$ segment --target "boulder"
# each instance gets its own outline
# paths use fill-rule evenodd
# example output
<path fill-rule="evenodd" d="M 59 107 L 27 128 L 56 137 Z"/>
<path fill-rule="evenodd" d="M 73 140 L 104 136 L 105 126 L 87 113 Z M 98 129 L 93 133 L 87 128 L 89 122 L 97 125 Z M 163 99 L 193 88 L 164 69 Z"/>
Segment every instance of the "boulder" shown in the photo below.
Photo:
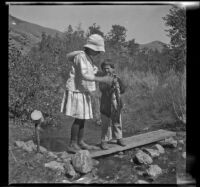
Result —
<path fill-rule="evenodd" d="M 44 166 L 53 170 L 58 170 L 56 171 L 64 172 L 64 163 L 57 162 L 55 161 L 50 161 L 52 162 L 45 163 L 45 165 Z"/>
<path fill-rule="evenodd" d="M 165 153 L 165 149 L 159 144 L 156 144 L 155 146 L 159 152 L 161 154 Z"/>
<path fill-rule="evenodd" d="M 143 151 L 148 154 L 153 158 L 158 157 L 160 154 L 158 150 L 145 148 L 144 147 Z"/>
<path fill-rule="evenodd" d="M 151 164 L 153 161 L 151 157 L 147 154 L 142 151 L 143 150 L 138 150 L 135 155 L 134 160 L 139 163 L 142 164 Z"/>
<path fill-rule="evenodd" d="M 77 176 L 77 174 L 72 165 L 70 160 L 66 161 L 68 162 L 65 162 L 64 166 L 65 172 L 66 175 L 73 178 Z"/>
<path fill-rule="evenodd" d="M 157 178 L 161 173 L 162 175 L 162 169 L 157 165 L 150 165 L 150 166 L 147 170 L 147 175 L 149 175 L 150 177 Z"/>
<path fill-rule="evenodd" d="M 93 167 L 93 163 L 92 159 L 88 150 L 81 150 L 76 153 L 76 154 L 72 156 L 72 164 L 74 168 L 77 172 L 83 173 L 87 173 L 91 171 Z"/>
<path fill-rule="evenodd" d="M 176 148 L 177 146 L 177 140 L 175 140 L 171 137 L 169 138 L 168 138 L 164 140 L 160 141 L 160 144 L 164 147 L 172 148 Z"/>

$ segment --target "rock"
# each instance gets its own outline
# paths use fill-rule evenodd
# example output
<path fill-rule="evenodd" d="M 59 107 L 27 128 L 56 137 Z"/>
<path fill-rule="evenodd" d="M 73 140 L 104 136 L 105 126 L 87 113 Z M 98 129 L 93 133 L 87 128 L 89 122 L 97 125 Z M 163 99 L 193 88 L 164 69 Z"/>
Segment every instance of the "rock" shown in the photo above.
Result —
<path fill-rule="evenodd" d="M 32 140 L 30 140 L 25 143 L 27 146 L 28 147 L 33 150 L 33 151 L 37 149 L 37 147 Z"/>
<path fill-rule="evenodd" d="M 158 150 L 160 154 L 166 153 L 165 152 L 165 150 L 161 145 L 157 144 L 155 146 Z"/>
<path fill-rule="evenodd" d="M 119 155 L 124 155 L 124 153 L 122 151 L 117 154 Z"/>
<path fill-rule="evenodd" d="M 26 151 L 28 152 L 32 152 L 32 151 L 36 150 L 36 147 L 32 140 L 31 140 L 27 142 L 26 143 L 22 141 L 15 141 L 15 145 L 20 148 L 21 148 Z"/>
<path fill-rule="evenodd" d="M 91 183 L 92 179 L 93 178 L 87 177 L 81 177 L 81 178 L 75 181 L 72 182 L 76 183 L 87 184 Z"/>
<path fill-rule="evenodd" d="M 57 159 L 57 155 L 52 152 L 48 152 L 47 155 L 48 153 L 48 157 L 50 157 L 54 159 Z"/>
<path fill-rule="evenodd" d="M 66 180 L 62 180 L 62 183 L 72 183 L 70 181 L 65 179 Z"/>
<path fill-rule="evenodd" d="M 184 140 L 179 140 L 177 141 L 181 144 L 184 144 Z"/>
<path fill-rule="evenodd" d="M 73 178 L 77 176 L 77 174 L 72 165 L 71 166 L 71 162 L 69 159 L 67 162 L 66 161 L 64 165 L 65 173 L 66 175 L 72 177 Z"/>
<path fill-rule="evenodd" d="M 99 163 L 99 161 L 94 159 L 92 159 L 93 165 L 93 166 L 97 166 Z"/>
<path fill-rule="evenodd" d="M 164 140 L 160 141 L 160 144 L 164 147 L 172 148 L 176 148 L 177 146 L 177 140 L 175 140 L 171 137 L 169 138 L 168 138 Z"/>
<path fill-rule="evenodd" d="M 148 182 L 143 180 L 139 180 L 135 183 L 138 184 L 148 184 Z"/>
<path fill-rule="evenodd" d="M 143 151 L 150 155 L 152 158 L 158 157 L 160 154 L 158 150 L 151 149 L 145 148 L 144 147 Z"/>
<path fill-rule="evenodd" d="M 69 154 L 68 153 L 64 151 L 64 152 L 61 153 L 60 158 L 65 159 L 69 157 Z"/>
<path fill-rule="evenodd" d="M 182 155 L 183 158 L 186 159 L 186 152 L 183 152 Z"/>
<path fill-rule="evenodd" d="M 44 166 L 53 170 L 58 170 L 56 171 L 64 172 L 64 163 L 57 162 L 55 161 L 50 161 L 52 162 L 45 163 L 45 165 Z"/>
<path fill-rule="evenodd" d="M 178 149 L 179 151 L 183 151 L 181 150 L 184 148 L 180 147 Z"/>
<path fill-rule="evenodd" d="M 47 149 L 41 146 L 40 145 L 40 150 L 42 153 L 46 153 L 47 151 Z"/>
<path fill-rule="evenodd" d="M 147 175 L 149 175 L 150 177 L 157 178 L 161 173 L 162 175 L 162 169 L 157 165 L 150 165 L 150 166 L 147 170 Z"/>
<path fill-rule="evenodd" d="M 136 162 L 137 162 L 141 164 L 151 164 L 153 161 L 151 157 L 147 154 L 145 153 L 141 150 L 137 151 L 137 152 L 134 158 Z"/>
<path fill-rule="evenodd" d="M 91 171 L 93 167 L 93 163 L 92 159 L 88 150 L 81 150 L 76 153 L 76 154 L 72 156 L 72 164 L 74 168 L 77 172 L 83 173 L 87 173 Z"/>
<path fill-rule="evenodd" d="M 35 154 L 35 159 L 37 160 L 41 160 L 43 158 L 43 154 L 39 153 Z"/>

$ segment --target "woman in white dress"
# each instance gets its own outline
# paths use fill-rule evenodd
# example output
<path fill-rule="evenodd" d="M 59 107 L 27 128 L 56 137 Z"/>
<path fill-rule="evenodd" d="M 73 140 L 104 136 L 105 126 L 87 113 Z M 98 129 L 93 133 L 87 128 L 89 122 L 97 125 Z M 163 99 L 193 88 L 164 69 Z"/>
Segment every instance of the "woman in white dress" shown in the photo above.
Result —
<path fill-rule="evenodd" d="M 104 44 L 104 40 L 101 36 L 97 34 L 92 34 L 88 39 L 86 45 L 84 45 L 84 51 L 75 51 L 71 53 L 67 54 L 68 59 L 71 63 L 71 68 L 68 79 L 66 85 L 66 89 L 63 98 L 61 106 L 61 112 L 68 116 L 74 117 L 75 118 L 71 128 L 71 135 L 70 144 L 68 147 L 68 151 L 75 152 L 81 149 L 91 149 L 91 146 L 87 144 L 83 141 L 84 135 L 84 130 L 85 120 L 93 118 L 92 106 L 91 101 L 91 92 L 95 91 L 96 89 L 95 81 L 111 84 L 114 79 L 110 76 L 99 77 L 94 75 L 97 73 L 98 69 L 93 63 L 92 56 L 96 56 L 101 52 L 105 52 Z"/>

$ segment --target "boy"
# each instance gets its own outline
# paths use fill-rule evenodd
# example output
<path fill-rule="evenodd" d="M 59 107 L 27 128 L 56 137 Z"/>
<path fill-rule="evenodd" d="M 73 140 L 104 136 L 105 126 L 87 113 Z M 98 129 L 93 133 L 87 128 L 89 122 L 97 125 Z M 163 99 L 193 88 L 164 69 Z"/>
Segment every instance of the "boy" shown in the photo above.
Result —
<path fill-rule="evenodd" d="M 117 144 L 121 146 L 126 146 L 122 138 L 122 127 L 121 116 L 122 102 L 120 96 L 121 93 L 122 95 L 125 91 L 124 86 L 119 78 L 114 73 L 114 66 L 111 62 L 111 60 L 106 60 L 105 62 L 101 64 L 101 68 L 104 74 L 107 75 L 114 77 L 114 80 L 112 86 L 109 85 L 105 83 L 99 83 L 99 88 L 102 94 L 101 97 L 100 105 L 100 109 L 102 124 L 101 145 L 101 149 L 108 149 L 108 147 L 107 142 L 111 140 L 113 138 L 112 137 L 117 140 Z"/>

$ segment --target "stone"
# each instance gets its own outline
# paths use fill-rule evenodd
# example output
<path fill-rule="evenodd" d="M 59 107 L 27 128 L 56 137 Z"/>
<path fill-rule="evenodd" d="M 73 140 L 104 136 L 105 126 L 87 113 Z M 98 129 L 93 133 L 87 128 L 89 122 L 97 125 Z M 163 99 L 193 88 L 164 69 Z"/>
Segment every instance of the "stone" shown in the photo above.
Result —
<path fill-rule="evenodd" d="M 21 148 L 26 151 L 28 152 L 32 152 L 32 151 L 36 150 L 36 147 L 32 140 L 31 140 L 27 142 L 19 141 L 15 141 L 15 145 L 20 148 Z"/>
<path fill-rule="evenodd" d="M 139 180 L 135 183 L 138 184 L 148 184 L 148 182 L 143 180 Z"/>
<path fill-rule="evenodd" d="M 88 150 L 81 150 L 76 153 L 76 154 L 72 156 L 72 164 L 74 168 L 77 172 L 83 173 L 87 173 L 91 171 L 93 167 L 93 162 L 90 154 Z"/>
<path fill-rule="evenodd" d="M 183 158 L 186 159 L 186 152 L 183 152 L 182 155 Z"/>
<path fill-rule="evenodd" d="M 122 151 L 117 154 L 119 155 L 123 155 L 124 153 Z"/>
<path fill-rule="evenodd" d="M 160 154 L 164 154 L 165 153 L 165 149 L 159 144 L 156 144 L 155 146 L 159 152 Z"/>
<path fill-rule="evenodd" d="M 93 166 L 97 166 L 99 163 L 99 161 L 95 159 L 92 159 L 93 165 Z"/>
<path fill-rule="evenodd" d="M 48 157 L 50 157 L 54 159 L 57 159 L 57 155 L 52 152 L 48 152 Z"/>
<path fill-rule="evenodd" d="M 58 170 L 56 171 L 64 172 L 64 163 L 62 163 L 55 161 L 50 161 L 52 162 L 45 163 L 45 165 L 44 166 L 53 170 Z"/>
<path fill-rule="evenodd" d="M 30 140 L 25 143 L 27 146 L 28 147 L 33 150 L 33 151 L 37 149 L 37 147 L 32 140 Z"/>
<path fill-rule="evenodd" d="M 85 176 L 87 177 L 82 177 L 79 179 L 75 181 L 72 182 L 76 183 L 85 184 L 90 184 L 92 180 L 92 178 Z"/>
<path fill-rule="evenodd" d="M 151 157 L 147 154 L 145 153 L 141 150 L 137 151 L 134 158 L 136 162 L 137 162 L 141 164 L 151 164 L 153 161 Z"/>
<path fill-rule="evenodd" d="M 177 146 L 177 140 L 175 140 L 171 137 L 169 138 L 168 138 L 164 140 L 160 141 L 160 144 L 164 147 L 172 148 L 176 148 Z"/>
<path fill-rule="evenodd" d="M 184 140 L 178 140 L 179 145 L 180 144 L 184 144 Z"/>
<path fill-rule="evenodd" d="M 65 179 L 66 180 L 62 180 L 62 183 L 72 183 L 70 181 Z"/>
<path fill-rule="evenodd" d="M 150 166 L 147 170 L 147 175 L 149 175 L 150 177 L 157 178 L 161 173 L 162 175 L 162 169 L 157 165 L 150 165 Z"/>
<path fill-rule="evenodd" d="M 68 162 L 65 162 L 64 166 L 65 172 L 66 175 L 73 178 L 77 176 L 77 174 L 72 165 L 70 160 L 66 161 Z"/>
<path fill-rule="evenodd" d="M 41 146 L 40 145 L 40 150 L 42 153 L 46 153 L 47 151 L 47 149 Z"/>
<path fill-rule="evenodd" d="M 68 153 L 64 151 L 64 152 L 61 153 L 60 158 L 65 159 L 69 157 L 69 154 Z"/>
<path fill-rule="evenodd" d="M 160 154 L 158 150 L 151 149 L 145 148 L 144 147 L 143 151 L 148 154 L 153 158 L 158 157 Z"/>

